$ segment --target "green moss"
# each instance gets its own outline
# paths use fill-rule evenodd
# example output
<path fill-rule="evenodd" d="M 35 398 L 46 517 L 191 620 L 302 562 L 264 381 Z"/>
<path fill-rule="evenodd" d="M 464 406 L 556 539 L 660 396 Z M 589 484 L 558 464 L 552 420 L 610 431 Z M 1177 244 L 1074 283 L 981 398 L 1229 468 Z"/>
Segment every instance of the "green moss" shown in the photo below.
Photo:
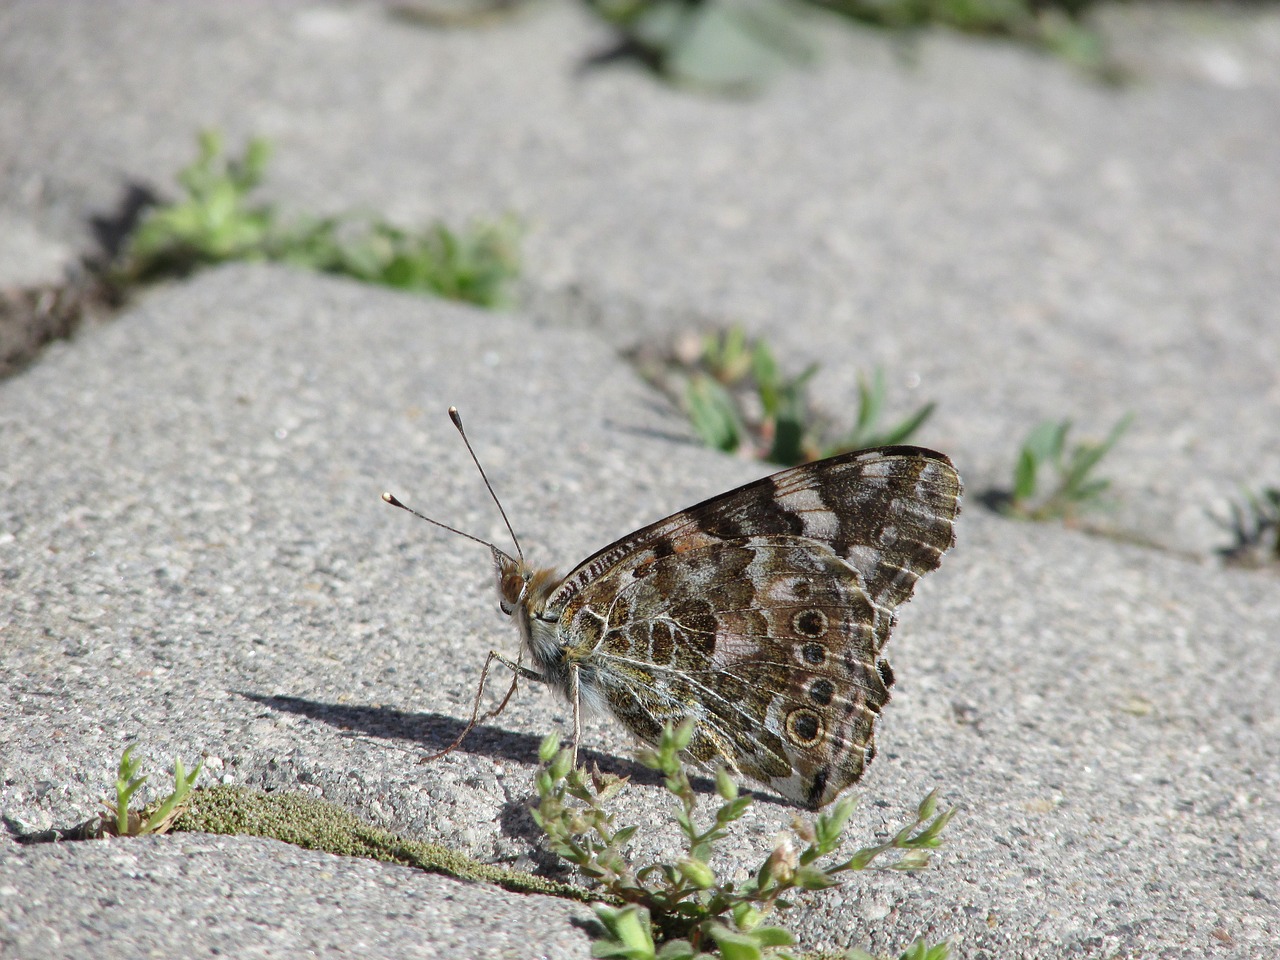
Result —
<path fill-rule="evenodd" d="M 517 893 L 537 893 L 586 902 L 600 899 L 582 888 L 483 863 L 438 844 L 412 840 L 370 825 L 336 804 L 295 794 L 269 794 L 234 786 L 221 785 L 194 791 L 187 809 L 177 818 L 172 829 L 217 834 L 259 836 L 338 855 L 363 857 L 390 862 L 478 883 L 489 883 Z"/>

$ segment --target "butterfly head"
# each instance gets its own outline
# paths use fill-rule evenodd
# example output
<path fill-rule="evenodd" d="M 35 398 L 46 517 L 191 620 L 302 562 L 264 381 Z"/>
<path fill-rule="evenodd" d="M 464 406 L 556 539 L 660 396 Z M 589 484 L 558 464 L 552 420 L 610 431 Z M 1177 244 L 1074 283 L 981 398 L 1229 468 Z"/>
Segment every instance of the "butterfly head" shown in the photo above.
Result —
<path fill-rule="evenodd" d="M 503 613 L 509 616 L 515 615 L 517 610 L 523 608 L 526 615 L 536 617 L 544 612 L 548 598 L 562 580 L 552 568 L 533 568 L 520 559 L 514 558 L 500 550 L 493 548 L 495 575 L 500 607 Z"/>
<path fill-rule="evenodd" d="M 529 587 L 528 567 L 494 547 L 493 555 L 496 583 L 500 607 L 504 614 L 511 616 L 527 596 Z"/>
<path fill-rule="evenodd" d="M 493 553 L 500 609 L 515 620 L 522 641 L 522 656 L 525 652 L 531 657 L 538 672 L 546 681 L 559 688 L 568 696 L 568 675 L 563 666 L 563 653 L 558 632 L 559 610 L 548 610 L 549 599 L 563 580 L 552 568 L 535 568 L 494 548 Z"/>

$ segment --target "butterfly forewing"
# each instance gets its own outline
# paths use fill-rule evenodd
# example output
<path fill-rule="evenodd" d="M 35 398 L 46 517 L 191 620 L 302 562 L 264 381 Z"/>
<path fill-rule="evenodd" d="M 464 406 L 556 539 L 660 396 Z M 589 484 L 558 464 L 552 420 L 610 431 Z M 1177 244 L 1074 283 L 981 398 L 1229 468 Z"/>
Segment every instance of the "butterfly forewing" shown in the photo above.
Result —
<path fill-rule="evenodd" d="M 848 454 L 796 467 L 705 501 L 625 537 L 580 564 L 549 597 L 544 616 L 558 619 L 557 632 L 565 660 L 576 667 L 583 697 L 602 701 L 637 736 L 653 742 L 665 721 L 695 720 L 695 734 L 688 753 L 700 762 L 726 764 L 805 806 L 821 807 L 858 778 L 874 750 L 874 724 L 893 677 L 879 654 L 893 624 L 895 606 L 909 598 L 918 577 L 935 568 L 953 540 L 961 486 L 947 457 L 921 448 L 893 447 Z"/>

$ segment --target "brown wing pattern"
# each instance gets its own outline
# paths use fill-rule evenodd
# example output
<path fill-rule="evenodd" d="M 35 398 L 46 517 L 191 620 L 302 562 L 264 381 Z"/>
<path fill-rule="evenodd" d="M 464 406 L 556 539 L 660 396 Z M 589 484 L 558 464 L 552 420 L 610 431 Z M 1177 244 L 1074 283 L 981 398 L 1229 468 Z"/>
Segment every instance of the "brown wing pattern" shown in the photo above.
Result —
<path fill-rule="evenodd" d="M 626 727 L 644 740 L 655 740 L 664 721 L 692 717 L 696 722 L 690 753 L 698 762 L 723 762 L 805 806 L 820 807 L 860 776 L 874 749 L 874 724 L 893 677 L 879 654 L 893 624 L 895 607 L 909 597 L 919 576 L 935 568 L 952 542 L 961 486 L 947 457 L 920 448 L 894 447 L 854 453 L 788 470 L 709 500 L 634 533 L 583 562 L 550 597 L 548 612 L 557 611 L 566 660 L 577 665 L 584 687 L 598 691 Z"/>

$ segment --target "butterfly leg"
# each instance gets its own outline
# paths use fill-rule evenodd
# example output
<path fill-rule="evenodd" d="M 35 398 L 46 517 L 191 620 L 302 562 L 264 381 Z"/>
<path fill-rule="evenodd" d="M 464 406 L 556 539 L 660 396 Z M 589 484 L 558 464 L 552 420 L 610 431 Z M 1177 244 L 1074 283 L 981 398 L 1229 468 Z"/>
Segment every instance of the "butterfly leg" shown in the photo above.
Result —
<path fill-rule="evenodd" d="M 572 764 L 576 769 L 577 763 L 577 753 L 578 745 L 581 739 L 581 705 L 579 681 L 579 667 L 575 664 L 569 664 L 569 697 L 573 711 L 573 732 L 571 749 Z"/>
<path fill-rule="evenodd" d="M 476 725 L 494 718 L 501 714 L 516 691 L 519 679 L 523 678 L 534 682 L 545 682 L 544 676 L 524 666 L 518 661 L 512 661 L 496 651 L 491 650 L 486 659 L 473 705 L 471 718 L 456 739 L 445 749 L 420 759 L 418 763 L 427 763 L 443 757 L 455 750 Z M 486 712 L 483 716 L 479 715 L 480 703 L 485 687 L 490 666 L 496 660 L 512 671 L 511 685 L 498 706 Z"/>

